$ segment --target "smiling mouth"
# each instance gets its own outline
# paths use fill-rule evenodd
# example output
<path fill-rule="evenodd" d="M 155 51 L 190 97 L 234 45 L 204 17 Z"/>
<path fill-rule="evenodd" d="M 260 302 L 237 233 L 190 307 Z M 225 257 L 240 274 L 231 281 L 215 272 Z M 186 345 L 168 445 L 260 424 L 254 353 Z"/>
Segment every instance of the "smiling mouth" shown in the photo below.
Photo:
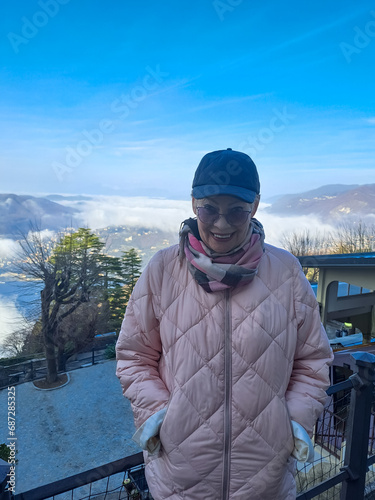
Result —
<path fill-rule="evenodd" d="M 233 233 L 223 235 L 221 234 L 212 233 L 213 237 L 217 240 L 223 241 L 228 240 L 232 237 Z"/>

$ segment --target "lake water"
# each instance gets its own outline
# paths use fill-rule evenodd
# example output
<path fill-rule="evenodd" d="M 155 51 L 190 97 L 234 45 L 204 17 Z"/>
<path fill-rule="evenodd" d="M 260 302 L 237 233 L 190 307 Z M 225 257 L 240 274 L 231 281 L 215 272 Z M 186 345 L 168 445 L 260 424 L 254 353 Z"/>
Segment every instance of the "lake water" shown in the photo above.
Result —
<path fill-rule="evenodd" d="M 12 281 L 7 282 L 2 281 L 0 275 L 0 356 L 4 356 L 4 351 L 1 346 L 6 336 L 19 329 L 25 326 L 25 318 L 32 316 L 37 317 L 39 296 L 41 285 L 33 284 L 29 282 Z"/>
<path fill-rule="evenodd" d="M 35 302 L 39 300 L 39 295 L 42 285 L 24 281 L 2 281 L 0 276 L 0 301 L 5 302 L 13 302 L 22 313 L 26 314 L 31 311 L 34 306 L 35 308 Z"/>

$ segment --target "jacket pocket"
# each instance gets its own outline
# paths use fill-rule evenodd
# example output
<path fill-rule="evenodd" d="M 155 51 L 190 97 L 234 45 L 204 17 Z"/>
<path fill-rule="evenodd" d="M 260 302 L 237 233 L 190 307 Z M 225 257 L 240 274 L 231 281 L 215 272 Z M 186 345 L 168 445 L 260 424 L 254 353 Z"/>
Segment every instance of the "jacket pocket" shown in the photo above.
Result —
<path fill-rule="evenodd" d="M 291 445 L 290 454 L 293 452 L 294 448 L 294 435 L 292 421 L 288 406 L 287 405 L 286 399 L 283 400 L 287 418 L 288 418 L 288 421 L 290 429 L 290 437 Z"/>
<path fill-rule="evenodd" d="M 169 421 L 171 417 L 171 408 L 173 397 L 173 395 L 171 395 L 170 399 L 166 407 L 166 412 L 163 420 L 159 430 L 159 438 L 161 443 L 161 447 L 162 451 L 167 451 L 171 448 L 171 443 L 169 434 L 168 430 L 169 426 Z"/>

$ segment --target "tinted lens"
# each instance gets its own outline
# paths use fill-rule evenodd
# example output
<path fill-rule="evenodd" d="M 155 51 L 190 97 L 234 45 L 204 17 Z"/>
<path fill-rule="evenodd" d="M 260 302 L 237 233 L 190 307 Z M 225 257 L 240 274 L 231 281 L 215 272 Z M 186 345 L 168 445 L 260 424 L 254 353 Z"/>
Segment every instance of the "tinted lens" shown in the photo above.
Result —
<path fill-rule="evenodd" d="M 211 207 L 197 207 L 198 215 L 201 222 L 205 224 L 214 224 L 218 219 L 220 215 L 223 215 L 228 223 L 233 226 L 238 226 L 244 224 L 247 220 L 250 212 L 240 209 L 235 209 L 231 210 L 225 215 L 219 213 L 218 211 Z"/>
<path fill-rule="evenodd" d="M 226 214 L 226 219 L 229 224 L 235 226 L 244 224 L 247 220 L 249 213 L 250 212 L 240 209 L 233 209 Z"/>
<path fill-rule="evenodd" d="M 215 209 L 208 207 L 199 207 L 197 208 L 198 214 L 198 216 L 201 221 L 202 222 L 206 224 L 213 224 L 219 217 L 219 211 L 218 213 Z"/>

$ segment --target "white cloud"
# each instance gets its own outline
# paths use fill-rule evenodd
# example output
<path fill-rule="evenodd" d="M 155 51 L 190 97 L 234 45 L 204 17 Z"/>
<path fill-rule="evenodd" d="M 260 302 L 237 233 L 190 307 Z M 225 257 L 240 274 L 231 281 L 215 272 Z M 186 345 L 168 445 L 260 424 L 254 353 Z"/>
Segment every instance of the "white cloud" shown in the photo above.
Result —
<path fill-rule="evenodd" d="M 309 230 L 310 234 L 314 235 L 317 233 L 321 235 L 334 232 L 334 227 L 328 224 L 323 223 L 318 217 L 309 215 L 289 217 L 282 217 L 265 212 L 264 209 L 267 205 L 262 203 L 255 217 L 263 224 L 266 237 L 266 242 L 276 246 L 281 246 L 282 237 L 293 232 L 299 233 L 307 229 Z"/>
<path fill-rule="evenodd" d="M 93 230 L 109 226 L 120 225 L 133 227 L 139 226 L 173 232 L 177 235 L 181 223 L 184 219 L 193 216 L 190 201 L 180 200 L 158 199 L 143 197 L 95 196 L 89 200 L 79 201 L 65 201 L 64 204 L 71 206 L 80 210 L 83 223 Z M 308 228 L 312 234 L 333 232 L 334 228 L 324 223 L 317 217 L 309 215 L 289 217 L 281 217 L 268 213 L 264 210 L 269 204 L 261 203 L 256 216 L 263 225 L 266 233 L 266 241 L 271 244 L 279 246 L 283 236 L 287 233 L 298 232 Z"/>
<path fill-rule="evenodd" d="M 272 93 L 264 93 L 260 94 L 257 94 L 246 96 L 235 98 L 220 99 L 209 102 L 205 100 L 205 104 L 204 104 L 189 108 L 189 112 L 194 112 L 212 108 L 217 107 L 222 107 L 226 105 L 231 105 L 245 102 L 251 100 L 264 99 L 272 96 Z"/>
<path fill-rule="evenodd" d="M 10 259 L 14 257 L 19 248 L 18 244 L 13 240 L 12 239 L 0 238 L 0 259 Z"/>
<path fill-rule="evenodd" d="M 92 229 L 96 229 L 111 226 L 121 225 L 133 227 L 140 226 L 167 231 L 178 232 L 181 222 L 185 219 L 193 215 L 190 201 L 179 200 L 156 199 L 145 197 L 94 196 L 90 201 L 70 202 L 64 203 L 80 210 L 83 223 Z"/>
<path fill-rule="evenodd" d="M 40 238 L 42 242 L 43 241 L 47 241 L 52 239 L 56 234 L 54 231 L 49 230 L 45 229 L 46 230 L 37 231 L 36 233 L 32 231 L 29 232 L 27 237 L 30 238 L 32 238 L 33 234 L 37 235 L 38 239 Z"/>

